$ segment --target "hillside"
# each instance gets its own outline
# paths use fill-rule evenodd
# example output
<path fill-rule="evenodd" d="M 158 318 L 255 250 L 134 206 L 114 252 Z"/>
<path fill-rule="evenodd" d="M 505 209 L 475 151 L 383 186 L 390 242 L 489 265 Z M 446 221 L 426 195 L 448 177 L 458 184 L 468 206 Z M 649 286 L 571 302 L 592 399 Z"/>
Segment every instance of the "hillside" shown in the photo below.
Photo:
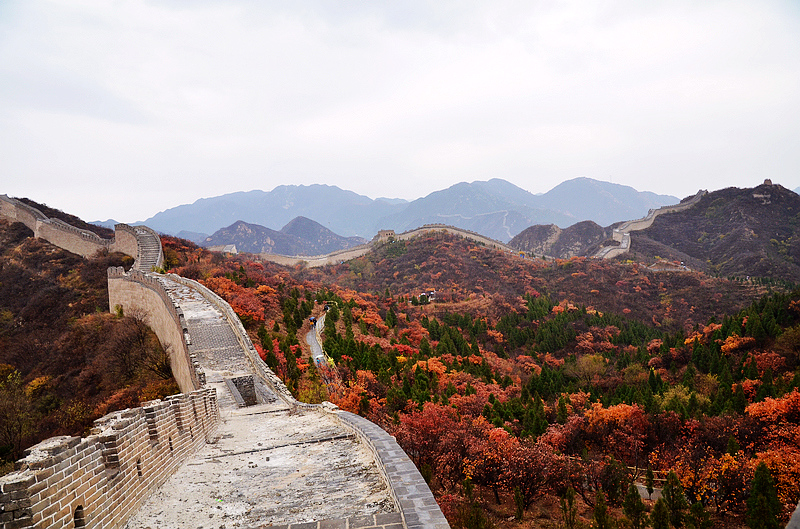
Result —
<path fill-rule="evenodd" d="M 557 526 L 559 500 L 574 491 L 574 514 L 583 524 L 607 502 L 609 516 L 621 520 L 625 495 L 636 476 L 629 468 L 653 468 L 679 496 L 693 499 L 692 520 L 711 518 L 716 526 L 742 528 L 750 484 L 763 465 L 773 475 L 779 518 L 784 522 L 799 499 L 800 453 L 796 444 L 800 398 L 800 291 L 764 296 L 768 287 L 693 272 L 653 272 L 637 263 L 580 258 L 549 260 L 527 259 L 436 230 L 418 238 L 381 243 L 358 259 L 317 269 L 287 268 L 246 255 L 227 257 L 172 237 L 164 237 L 165 269 L 198 280 L 231 303 L 264 360 L 296 396 L 307 402 L 331 401 L 344 410 L 363 415 L 391 433 L 416 464 L 453 527 L 475 522 L 513 529 Z M 82 428 L 96 414 L 159 394 L 169 382 L 145 374 L 164 370 L 163 354 L 141 315 L 109 314 L 105 303 L 105 266 L 131 262 L 118 254 L 84 260 L 32 238 L 25 226 L 0 222 L 0 365 L 0 420 L 25 424 L 22 436 L 0 439 L 7 460 L 42 433 L 66 433 Z M 308 318 L 325 314 L 324 347 L 332 363 L 314 364 L 302 339 L 312 328 Z M 315 232 L 313 224 L 301 219 L 287 225 L 284 235 Z M 758 189 L 750 193 L 765 206 L 782 197 Z M 746 201 L 730 215 L 756 209 Z M 583 232 L 597 234 L 598 226 L 584 222 Z M 744 198 L 736 195 L 716 204 L 720 207 Z M 543 236 L 560 235 L 551 227 Z"/>
<path fill-rule="evenodd" d="M 367 241 L 359 237 L 342 237 L 321 225 L 304 217 L 296 217 L 279 231 L 273 230 L 260 225 L 238 221 L 230 226 L 219 230 L 204 239 L 201 244 L 205 247 L 225 246 L 231 244 L 236 245 L 237 250 L 241 252 L 289 255 L 320 255 L 362 244 Z"/>
<path fill-rule="evenodd" d="M 800 195 L 779 185 L 763 184 L 751 189 L 729 188 L 712 192 L 703 197 L 696 206 L 685 211 L 658 217 L 649 229 L 632 233 L 632 248 L 636 259 L 654 259 L 656 255 L 684 260 L 683 255 L 711 273 L 722 276 L 752 276 L 800 282 Z"/>
<path fill-rule="evenodd" d="M 396 199 L 372 199 L 334 186 L 320 185 L 280 186 L 268 192 L 258 191 L 235 193 L 205 199 L 168 209 L 142 222 L 158 231 L 169 234 L 212 233 L 239 220 L 277 230 L 295 217 L 304 216 L 344 236 L 359 236 L 370 240 L 380 229 L 393 229 L 399 233 L 425 224 L 442 223 L 457 226 L 505 242 L 532 224 L 554 224 L 565 227 L 583 220 L 592 220 L 603 225 L 645 215 L 648 209 L 678 202 L 675 197 L 637 191 L 631 187 L 583 178 L 577 178 L 563 183 L 542 195 L 535 195 L 502 179 L 459 183 L 410 202 Z"/>
<path fill-rule="evenodd" d="M 711 516 L 715 527 L 744 527 L 747 493 L 758 464 L 772 470 L 784 522 L 800 498 L 796 485 L 800 472 L 800 455 L 793 437 L 798 427 L 800 324 L 800 292 L 758 299 L 765 289 L 696 272 L 672 273 L 651 272 L 636 264 L 578 258 L 545 262 L 496 251 L 457 237 L 438 234 L 383 244 L 361 258 L 320 269 L 294 269 L 250 260 L 245 256 L 199 262 L 189 246 L 175 271 L 192 274 L 229 301 L 238 312 L 265 360 L 297 395 L 314 403 L 325 399 L 375 422 L 394 435 L 424 475 L 452 526 L 464 526 L 467 518 L 511 529 L 558 526 L 558 503 L 570 486 L 575 492 L 575 513 L 583 524 L 591 519 L 596 490 L 602 487 L 611 517 L 622 519 L 620 508 L 633 476 L 627 467 L 653 468 L 662 481 L 671 469 L 679 493 L 695 500 L 694 519 Z M 323 300 L 328 307 L 323 331 L 324 347 L 335 365 L 314 367 L 300 338 L 310 330 L 308 316 L 324 314 Z"/>
<path fill-rule="evenodd" d="M 535 292 L 546 294 L 559 301 L 565 299 L 600 310 L 629 315 L 651 325 L 655 324 L 674 330 L 685 329 L 737 310 L 758 295 L 756 288 L 731 281 L 714 279 L 698 273 L 673 274 L 647 272 L 643 267 L 582 258 L 553 262 L 518 258 L 514 255 L 489 249 L 457 237 L 437 234 L 412 240 L 388 243 L 360 258 L 338 265 L 317 269 L 307 269 L 299 273 L 298 278 L 360 292 L 383 292 L 386 288 L 394 295 L 417 295 L 421 292 L 434 289 L 438 299 L 468 307 L 479 300 L 484 314 L 488 316 L 516 306 L 521 296 Z M 664 302 L 665 292 L 669 297 L 669 303 Z"/>
<path fill-rule="evenodd" d="M 725 277 L 757 278 L 761 281 L 777 281 L 800 282 L 800 195 L 779 185 L 763 184 L 753 189 L 729 188 L 708 193 L 694 206 L 682 212 L 659 215 L 651 226 L 644 230 L 631 232 L 631 250 L 618 259 L 651 263 L 664 259 L 683 263 L 690 268 Z M 509 242 L 511 247 L 538 255 L 565 258 L 572 256 L 593 256 L 600 247 L 615 244 L 611 239 L 612 229 L 616 224 L 604 228 L 592 223 L 578 223 L 563 230 L 553 225 L 530 226 Z"/>
<path fill-rule="evenodd" d="M 104 238 L 112 238 L 114 235 L 114 229 L 113 225 L 109 226 L 105 226 L 86 222 L 78 217 L 62 211 L 24 197 L 16 199 L 22 202 L 37 209 L 49 218 L 55 218 L 63 221 L 75 227 L 92 232 Z"/>
<path fill-rule="evenodd" d="M 116 316 L 109 312 L 106 269 L 110 266 L 131 266 L 131 258 L 118 253 L 85 259 L 55 247 L 44 241 L 32 238 L 32 232 L 22 224 L 0 219 L 0 425 L 0 464 L 18 459 L 23 448 L 53 435 L 80 435 L 94 420 L 107 412 L 137 405 L 140 400 L 147 400 L 178 392 L 164 361 L 164 354 L 155 336 L 136 315 Z"/>

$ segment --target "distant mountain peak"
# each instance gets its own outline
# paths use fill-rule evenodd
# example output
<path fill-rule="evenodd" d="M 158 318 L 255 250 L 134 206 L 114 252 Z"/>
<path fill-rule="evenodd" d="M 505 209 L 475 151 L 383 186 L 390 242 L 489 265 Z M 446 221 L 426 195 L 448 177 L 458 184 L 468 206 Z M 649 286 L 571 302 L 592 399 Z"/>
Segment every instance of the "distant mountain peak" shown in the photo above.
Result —
<path fill-rule="evenodd" d="M 320 255 L 366 243 L 365 239 L 357 237 L 343 238 L 315 221 L 298 215 L 278 231 L 256 224 L 238 220 L 228 227 L 218 230 L 203 241 L 202 245 L 208 247 L 235 245 L 238 251 L 258 254 L 262 253 L 288 255 Z"/>

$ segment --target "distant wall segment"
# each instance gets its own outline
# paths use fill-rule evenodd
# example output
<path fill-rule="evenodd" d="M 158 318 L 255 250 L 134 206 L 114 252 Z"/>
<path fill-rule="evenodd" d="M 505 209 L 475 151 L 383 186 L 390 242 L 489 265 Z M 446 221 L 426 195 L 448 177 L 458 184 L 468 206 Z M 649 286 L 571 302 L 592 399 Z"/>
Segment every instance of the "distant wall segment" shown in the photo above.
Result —
<path fill-rule="evenodd" d="M 677 204 L 656 209 L 651 209 L 645 217 L 638 219 L 624 222 L 618 227 L 613 230 L 612 236 L 613 240 L 619 242 L 619 246 L 608 246 L 601 249 L 593 256 L 599 258 L 610 259 L 626 253 L 630 250 L 630 232 L 643 230 L 649 228 L 658 216 L 665 214 L 679 212 L 690 208 L 697 204 L 708 192 L 705 190 L 699 190 L 697 194 L 689 199 Z"/>
<path fill-rule="evenodd" d="M 45 240 L 61 248 L 84 257 L 89 257 L 101 250 L 118 251 L 135 258 L 134 267 L 144 271 L 148 271 L 163 264 L 163 253 L 158 235 L 152 229 L 141 226 L 133 227 L 123 224 L 115 225 L 115 237 L 111 239 L 104 239 L 91 232 L 74 227 L 58 219 L 49 218 L 37 209 L 5 195 L 0 195 L 0 215 L 14 221 L 23 223 L 34 232 L 34 236 Z"/>
<path fill-rule="evenodd" d="M 264 253 L 258 255 L 265 260 L 288 266 L 302 265 L 309 268 L 321 267 L 327 265 L 336 264 L 363 256 L 379 244 L 387 243 L 390 239 L 401 240 L 408 240 L 416 237 L 441 233 L 446 233 L 472 240 L 478 243 L 503 251 L 514 252 L 513 249 L 501 242 L 471 231 L 443 224 L 431 224 L 397 234 L 392 230 L 381 230 L 371 242 L 365 244 L 319 256 L 289 256 Z"/>
<path fill-rule="evenodd" d="M 214 389 L 203 389 L 146 403 L 142 407 L 111 413 L 95 421 L 91 434 L 85 438 L 62 436 L 48 439 L 26 450 L 25 457 L 16 463 L 16 471 L 0 477 L 0 527 L 7 529 L 36 528 L 70 528 L 77 527 L 111 529 L 123 527 L 128 518 L 140 507 L 143 501 L 172 475 L 183 461 L 205 444 L 218 426 L 220 418 Z"/>

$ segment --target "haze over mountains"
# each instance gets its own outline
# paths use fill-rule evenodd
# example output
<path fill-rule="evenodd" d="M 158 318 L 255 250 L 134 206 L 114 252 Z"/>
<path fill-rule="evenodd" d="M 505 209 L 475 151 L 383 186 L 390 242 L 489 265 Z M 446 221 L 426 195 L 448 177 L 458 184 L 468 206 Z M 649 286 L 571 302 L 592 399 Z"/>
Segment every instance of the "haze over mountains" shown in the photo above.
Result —
<path fill-rule="evenodd" d="M 641 217 L 650 209 L 678 202 L 678 197 L 638 191 L 630 187 L 586 178 L 578 178 L 563 182 L 546 193 L 535 195 L 501 179 L 458 184 L 410 202 L 398 199 L 371 198 L 329 185 L 283 185 L 268 192 L 262 191 L 239 192 L 199 200 L 163 211 L 140 223 L 164 233 L 185 237 L 199 242 L 218 230 L 240 221 L 250 224 L 257 224 L 276 231 L 299 216 L 305 217 L 344 237 L 357 236 L 370 239 L 381 229 L 393 229 L 400 232 L 433 223 L 443 223 L 474 231 L 505 242 L 529 226 L 537 224 L 555 224 L 564 228 L 582 220 L 591 220 L 601 225 Z"/>

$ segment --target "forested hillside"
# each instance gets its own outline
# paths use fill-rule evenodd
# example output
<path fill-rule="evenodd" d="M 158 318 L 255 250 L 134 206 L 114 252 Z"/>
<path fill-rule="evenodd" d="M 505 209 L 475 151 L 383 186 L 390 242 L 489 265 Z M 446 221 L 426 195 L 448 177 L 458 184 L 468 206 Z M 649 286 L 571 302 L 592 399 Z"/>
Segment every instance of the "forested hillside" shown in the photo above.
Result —
<path fill-rule="evenodd" d="M 289 269 L 240 257 L 224 260 L 181 240 L 164 241 L 176 272 L 198 279 L 227 299 L 242 318 L 264 358 L 299 398 L 310 401 L 330 400 L 343 408 L 363 415 L 391 432 L 419 467 L 454 527 L 562 527 L 564 519 L 588 522 L 594 516 L 636 520 L 637 504 L 626 492 L 634 479 L 645 484 L 649 470 L 666 498 L 686 497 L 690 504 L 644 502 L 655 518 L 673 516 L 692 526 L 734 527 L 745 525 L 752 485 L 760 463 L 766 467 L 756 482 L 773 479 L 783 522 L 800 499 L 796 484 L 800 478 L 800 402 L 798 364 L 800 345 L 800 292 L 769 291 L 769 286 L 713 278 L 697 273 L 652 273 L 640 266 L 582 259 L 548 262 L 525 260 L 446 235 L 435 236 L 389 243 L 362 258 L 325 269 Z M 323 333 L 326 350 L 334 365 L 314 367 L 304 342 L 309 316 L 322 314 L 328 305 Z"/>

